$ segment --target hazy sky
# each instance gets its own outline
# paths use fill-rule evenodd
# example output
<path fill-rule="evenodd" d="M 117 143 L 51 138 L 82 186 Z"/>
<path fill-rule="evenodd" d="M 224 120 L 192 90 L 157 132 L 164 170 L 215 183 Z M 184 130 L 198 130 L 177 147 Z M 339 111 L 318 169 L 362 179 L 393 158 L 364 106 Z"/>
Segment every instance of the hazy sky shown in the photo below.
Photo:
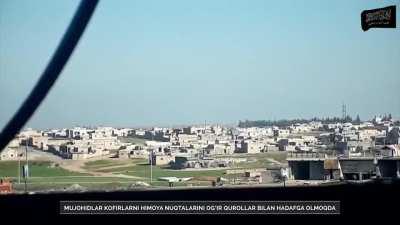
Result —
<path fill-rule="evenodd" d="M 166 125 L 211 122 L 232 123 L 246 119 L 273 119 L 321 116 L 341 116 L 341 103 L 346 102 L 349 115 L 355 116 L 358 112 L 363 120 L 381 113 L 392 113 L 395 117 L 400 117 L 400 29 L 372 29 L 366 32 L 361 31 L 360 14 L 362 10 L 396 4 L 399 11 L 399 1 L 354 0 L 324 1 L 210 0 L 193 1 L 183 0 L 132 0 L 120 1 L 102 0 L 99 4 L 93 18 L 73 55 L 56 84 L 27 126 L 36 128 L 55 127 L 68 127 L 76 125 L 108 125 L 121 126 Z M 47 64 L 72 17 L 79 2 L 67 0 L 62 1 L 0 0 L 0 127 L 3 127 L 30 91 Z"/>

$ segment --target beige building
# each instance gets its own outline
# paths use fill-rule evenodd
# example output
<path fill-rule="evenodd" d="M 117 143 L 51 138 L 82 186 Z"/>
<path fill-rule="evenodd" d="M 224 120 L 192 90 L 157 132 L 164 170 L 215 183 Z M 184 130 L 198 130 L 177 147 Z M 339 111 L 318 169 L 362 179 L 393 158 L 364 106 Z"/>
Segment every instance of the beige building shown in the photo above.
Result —
<path fill-rule="evenodd" d="M 29 139 L 28 144 L 33 147 L 42 150 L 48 150 L 48 143 L 49 137 L 45 136 L 31 136 Z"/>
<path fill-rule="evenodd" d="M 60 145 L 59 150 L 59 154 L 63 157 L 69 159 L 77 160 L 86 159 L 98 156 L 102 156 L 110 154 L 109 149 L 105 148 L 103 143 L 97 143 L 86 140 L 76 140 L 63 145 Z"/>
<path fill-rule="evenodd" d="M 133 145 L 127 145 L 129 146 L 125 146 L 124 149 L 119 150 L 118 153 L 118 157 L 127 159 L 130 158 L 140 158 L 147 159 L 149 156 L 149 152 L 146 150 L 141 147 L 143 146 Z"/>
<path fill-rule="evenodd" d="M 175 157 L 174 156 L 164 155 L 153 155 L 152 160 L 152 165 L 167 165 L 174 161 Z"/>
<path fill-rule="evenodd" d="M 19 143 L 18 139 L 13 139 L 3 150 L 0 155 L 0 160 L 18 160 L 19 157 L 18 156 L 22 153 L 19 149 Z"/>
<path fill-rule="evenodd" d="M 190 146 L 190 144 L 198 142 L 199 138 L 197 135 L 185 134 L 179 134 L 178 137 L 178 139 L 180 146 Z"/>
<path fill-rule="evenodd" d="M 231 144 L 225 143 L 221 143 L 223 144 L 214 144 L 214 149 L 213 153 L 217 155 L 232 154 L 233 154 L 235 149 L 234 144 L 235 143 L 229 143 Z"/>

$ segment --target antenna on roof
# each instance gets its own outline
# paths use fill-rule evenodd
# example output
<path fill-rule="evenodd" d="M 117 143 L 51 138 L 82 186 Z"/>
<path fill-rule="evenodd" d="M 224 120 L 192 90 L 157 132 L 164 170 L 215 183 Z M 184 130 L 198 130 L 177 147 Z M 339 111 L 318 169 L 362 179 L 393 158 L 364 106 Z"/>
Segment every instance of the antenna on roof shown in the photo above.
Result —
<path fill-rule="evenodd" d="M 342 104 L 342 117 L 344 123 L 345 121 L 347 116 L 346 107 L 346 106 L 343 102 Z"/>

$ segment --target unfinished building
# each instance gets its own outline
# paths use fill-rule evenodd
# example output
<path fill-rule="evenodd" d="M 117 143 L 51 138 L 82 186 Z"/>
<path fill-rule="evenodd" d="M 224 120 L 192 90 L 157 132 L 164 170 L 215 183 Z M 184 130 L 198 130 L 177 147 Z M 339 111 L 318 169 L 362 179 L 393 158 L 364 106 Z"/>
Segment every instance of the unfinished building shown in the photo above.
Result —
<path fill-rule="evenodd" d="M 337 180 L 341 179 L 348 180 L 364 180 L 374 178 L 381 178 L 400 179 L 400 157 L 363 157 L 353 158 L 327 157 L 326 155 L 318 154 L 303 154 L 293 154 L 288 158 L 289 172 L 289 179 L 298 180 Z"/>

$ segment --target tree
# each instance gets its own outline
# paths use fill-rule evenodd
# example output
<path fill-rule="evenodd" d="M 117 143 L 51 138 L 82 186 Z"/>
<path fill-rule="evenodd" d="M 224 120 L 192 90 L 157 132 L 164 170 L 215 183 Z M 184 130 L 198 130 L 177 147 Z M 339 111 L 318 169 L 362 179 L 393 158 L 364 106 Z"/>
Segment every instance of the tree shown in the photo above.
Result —
<path fill-rule="evenodd" d="M 345 123 L 350 122 L 351 122 L 354 120 L 348 115 L 347 115 L 344 120 L 344 122 L 347 122 Z"/>
<path fill-rule="evenodd" d="M 360 124 L 361 122 L 361 120 L 358 114 L 357 114 L 356 118 L 354 122 L 357 124 Z"/>

